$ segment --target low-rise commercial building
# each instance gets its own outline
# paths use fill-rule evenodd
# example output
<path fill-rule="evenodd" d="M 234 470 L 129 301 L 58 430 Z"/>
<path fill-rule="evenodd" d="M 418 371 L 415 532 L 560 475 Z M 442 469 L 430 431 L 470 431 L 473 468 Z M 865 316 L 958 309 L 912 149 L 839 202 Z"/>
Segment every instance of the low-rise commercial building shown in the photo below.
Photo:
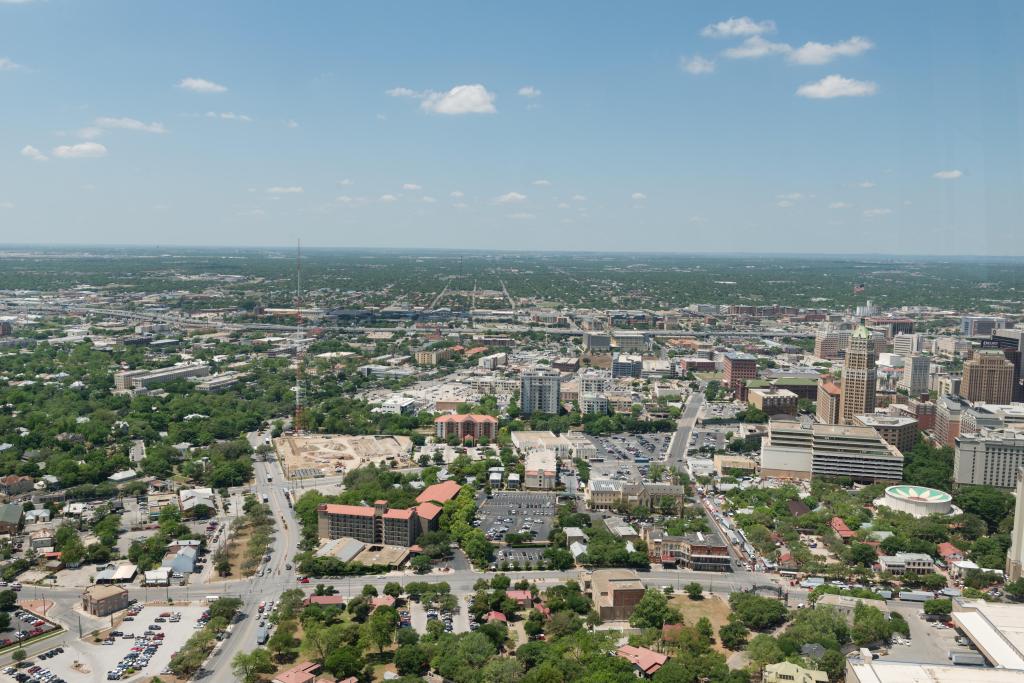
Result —
<path fill-rule="evenodd" d="M 888 571 L 895 575 L 912 574 L 929 574 L 934 572 L 934 562 L 930 555 L 923 553 L 897 553 L 893 555 L 884 555 L 879 558 L 879 565 L 883 571 Z"/>
<path fill-rule="evenodd" d="M 591 510 L 607 510 L 619 507 L 633 507 L 654 508 L 664 500 L 670 501 L 680 510 L 685 498 L 685 487 L 671 484 L 647 482 L 628 482 L 610 479 L 590 479 L 585 490 L 585 502 Z"/>
<path fill-rule="evenodd" d="M 544 449 L 542 450 L 531 450 L 526 455 L 524 477 L 524 486 L 528 489 L 553 490 L 558 486 L 557 475 L 557 455 L 552 451 Z"/>
<path fill-rule="evenodd" d="M 635 571 L 627 569 L 601 569 L 592 571 L 584 580 L 584 588 L 590 595 L 596 610 L 603 621 L 615 621 L 628 620 L 645 593 L 645 587 Z"/>
<path fill-rule="evenodd" d="M 806 420 L 783 419 L 770 421 L 768 435 L 762 440 L 761 459 L 761 477 L 808 479 L 812 477 L 844 477 L 863 482 L 898 482 L 902 480 L 903 456 L 895 447 L 885 443 L 873 428 L 848 425 L 813 424 Z"/>
<path fill-rule="evenodd" d="M 129 599 L 127 590 L 122 587 L 114 585 L 94 585 L 86 588 L 82 595 L 82 607 L 84 611 L 94 616 L 102 617 L 127 608 Z"/>
<path fill-rule="evenodd" d="M 750 405 L 769 415 L 784 414 L 797 415 L 798 395 L 791 391 L 773 385 L 766 388 L 749 388 L 747 392 L 747 400 Z"/>
<path fill-rule="evenodd" d="M 902 453 L 906 452 L 913 448 L 917 441 L 918 435 L 918 425 L 915 419 L 909 417 L 891 416 L 875 413 L 860 415 L 853 415 L 853 421 L 854 425 L 873 428 L 885 442 L 895 447 Z"/>

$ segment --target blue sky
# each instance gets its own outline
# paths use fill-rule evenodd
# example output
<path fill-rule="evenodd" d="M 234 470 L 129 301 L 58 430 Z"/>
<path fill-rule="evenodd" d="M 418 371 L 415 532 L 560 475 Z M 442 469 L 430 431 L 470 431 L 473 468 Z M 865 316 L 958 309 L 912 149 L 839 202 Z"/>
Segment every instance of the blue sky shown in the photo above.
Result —
<path fill-rule="evenodd" d="M 825 252 L 1024 255 L 1022 180 L 1022 9 L 1019 3 L 622 2 L 416 3 L 163 2 L 60 0 L 0 0 L 0 243 L 72 243 L 252 245 L 366 246 L 705 252 Z"/>

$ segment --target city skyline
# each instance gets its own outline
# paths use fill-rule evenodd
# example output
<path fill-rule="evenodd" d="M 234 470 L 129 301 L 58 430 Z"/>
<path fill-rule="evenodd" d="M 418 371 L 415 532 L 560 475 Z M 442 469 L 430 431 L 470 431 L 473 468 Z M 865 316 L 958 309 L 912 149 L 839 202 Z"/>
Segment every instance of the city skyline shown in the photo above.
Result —
<path fill-rule="evenodd" d="M 737 3 L 699 10 L 660 2 L 638 12 L 605 4 L 480 9 L 464 2 L 428 8 L 385 5 L 254 7 L 226 4 L 181 14 L 172 7 L 114 3 L 89 10 L 72 2 L 0 2 L 0 91 L 10 103 L 1 132 L 0 217 L 5 243 L 286 247 L 300 236 L 307 247 L 731 254 L 1024 255 L 1024 234 L 1014 228 L 1021 213 L 1018 108 L 1011 94 L 1023 53 L 1010 37 L 1023 16 L 1016 6 L 896 8 L 875 3 L 817 14 L 810 3 L 756 6 Z"/>

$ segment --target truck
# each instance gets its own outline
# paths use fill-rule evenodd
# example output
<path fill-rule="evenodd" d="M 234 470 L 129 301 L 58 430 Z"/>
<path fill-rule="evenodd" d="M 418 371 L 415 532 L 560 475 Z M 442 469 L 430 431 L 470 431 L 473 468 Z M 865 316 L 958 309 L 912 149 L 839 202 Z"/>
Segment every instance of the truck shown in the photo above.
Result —
<path fill-rule="evenodd" d="M 262 493 L 262 502 L 266 504 L 267 503 L 269 503 L 269 498 L 268 494 L 264 493 L 263 495 Z"/>
<path fill-rule="evenodd" d="M 267 483 L 272 483 L 272 478 L 271 474 L 267 473 L 266 478 Z"/>
<path fill-rule="evenodd" d="M 902 591 L 897 595 L 901 601 L 918 602 L 922 603 L 933 598 L 934 597 L 933 593 L 922 591 Z"/>
<path fill-rule="evenodd" d="M 257 608 L 258 612 L 262 614 L 264 611 L 266 607 L 266 602 L 264 601 L 260 601 Z"/>

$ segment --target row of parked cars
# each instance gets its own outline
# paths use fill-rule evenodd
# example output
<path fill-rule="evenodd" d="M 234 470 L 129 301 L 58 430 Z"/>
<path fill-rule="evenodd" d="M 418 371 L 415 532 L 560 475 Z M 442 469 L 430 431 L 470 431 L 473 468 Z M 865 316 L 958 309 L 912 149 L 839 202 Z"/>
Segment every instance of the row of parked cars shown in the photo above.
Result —
<path fill-rule="evenodd" d="M 26 661 L 18 664 L 17 667 L 8 667 L 4 669 L 4 673 L 20 683 L 67 683 L 62 679 L 48 669 L 42 666 Z M 48 659 L 56 656 L 64 652 L 63 648 L 58 647 L 50 650 L 39 655 L 39 659 Z M 20 670 L 24 667 L 24 671 Z"/>
<path fill-rule="evenodd" d="M 140 637 L 135 637 L 133 646 L 111 671 L 107 672 L 106 680 L 119 680 L 145 668 L 149 663 L 152 657 L 163 644 L 164 634 L 151 628 Z M 121 634 L 121 638 L 128 640 L 133 638 L 133 634 Z M 109 639 L 103 643 L 113 643 L 113 639 Z"/>

